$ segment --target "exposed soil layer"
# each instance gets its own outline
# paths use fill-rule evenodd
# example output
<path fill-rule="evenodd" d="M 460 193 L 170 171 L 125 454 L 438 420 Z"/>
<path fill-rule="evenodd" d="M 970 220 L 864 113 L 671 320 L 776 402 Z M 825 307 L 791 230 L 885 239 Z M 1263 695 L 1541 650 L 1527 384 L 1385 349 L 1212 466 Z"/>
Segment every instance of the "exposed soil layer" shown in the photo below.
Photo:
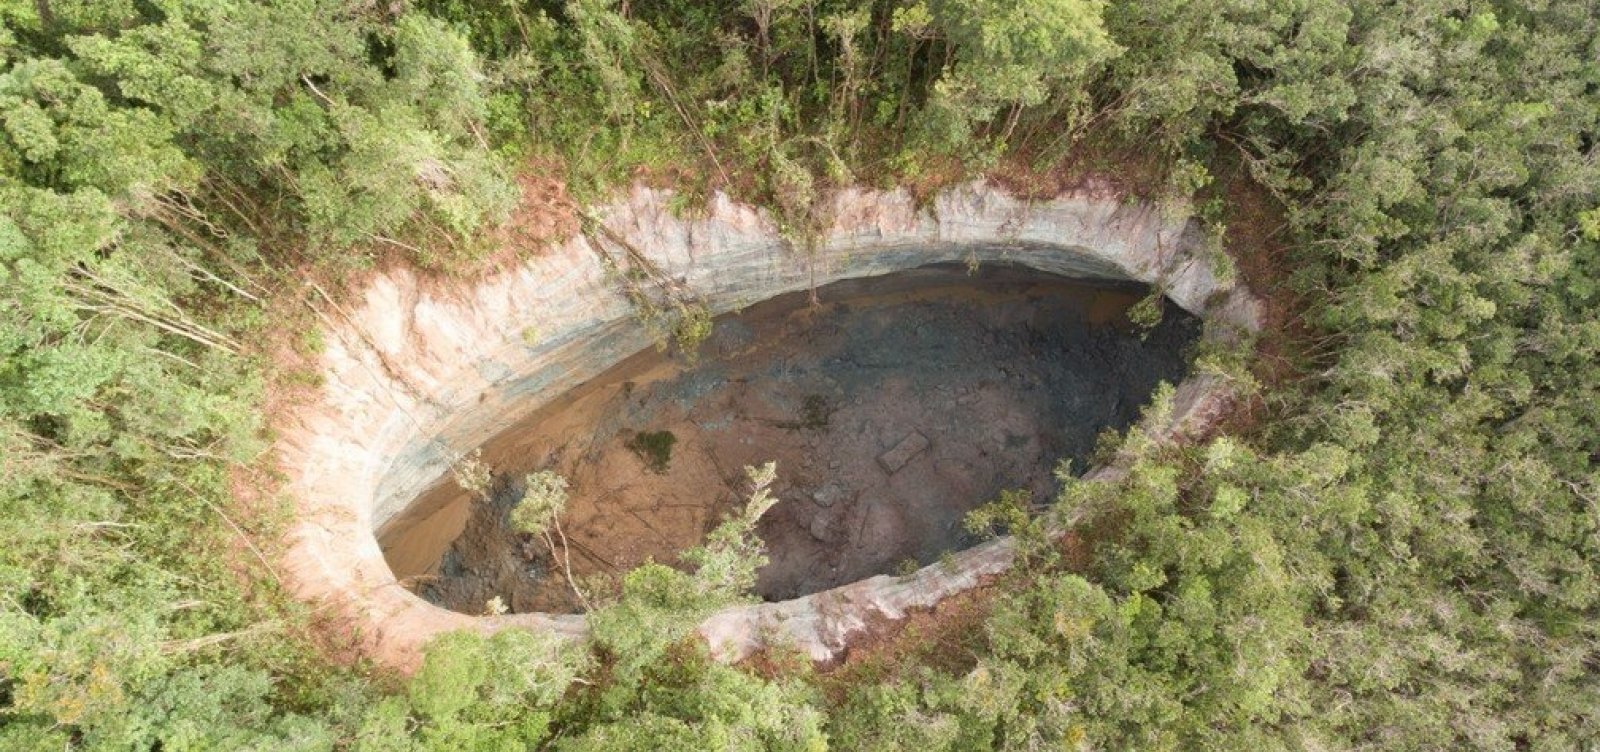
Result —
<path fill-rule="evenodd" d="M 1158 382 L 1184 378 L 1187 346 L 1199 336 L 1199 320 L 1169 304 L 1161 323 L 1142 337 L 1127 323 L 1126 310 L 1146 293 L 1141 285 L 1070 280 L 1005 265 L 987 265 L 972 273 L 961 267 L 933 267 L 823 286 L 813 306 L 805 292 L 781 296 L 718 319 L 695 364 L 650 351 L 635 355 L 488 441 L 481 454 L 501 480 L 493 501 L 478 502 L 448 482 L 378 533 L 390 565 L 423 597 L 454 610 L 477 614 L 496 595 L 514 612 L 567 612 L 579 605 L 542 542 L 517 536 L 507 522 L 519 493 L 517 478 L 532 470 L 553 469 L 571 481 L 571 501 L 561 521 L 577 579 L 623 572 L 649 559 L 673 564 L 745 497 L 744 466 L 777 461 L 779 502 L 759 524 L 772 562 L 761 571 L 757 591 L 770 601 L 790 598 L 936 559 L 975 542 L 961 528 L 965 513 L 1006 489 L 1025 488 L 1042 500 L 1055 493 L 1054 468 L 1065 459 L 1080 473 L 1100 431 L 1128 427 Z"/>

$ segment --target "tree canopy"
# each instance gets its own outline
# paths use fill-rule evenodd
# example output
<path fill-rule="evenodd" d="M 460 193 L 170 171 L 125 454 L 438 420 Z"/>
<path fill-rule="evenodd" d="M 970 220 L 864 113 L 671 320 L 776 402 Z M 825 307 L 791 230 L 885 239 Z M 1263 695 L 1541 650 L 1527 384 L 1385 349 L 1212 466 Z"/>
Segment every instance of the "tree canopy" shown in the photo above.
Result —
<path fill-rule="evenodd" d="M 1410 749 L 1581 750 L 1600 744 L 1600 13 L 1591 0 L 1278 0 L 727 0 L 636 3 L 601 0 L 0 0 L 0 749 Z M 776 655 L 770 668 L 719 665 L 687 636 L 694 617 L 746 590 L 760 549 L 737 520 L 694 555 L 688 573 L 656 565 L 633 571 L 595 611 L 596 643 L 576 648 L 524 633 L 441 638 L 412 679 L 328 659 L 338 648 L 309 639 L 316 616 L 281 592 L 270 553 L 282 508 L 261 473 L 272 391 L 316 381 L 283 361 L 281 347 L 316 354 L 315 315 L 338 282 L 387 259 L 445 274 L 472 274 L 521 200 L 515 178 L 534 167 L 557 175 L 584 201 L 638 178 L 670 182 L 691 202 L 717 188 L 769 207 L 797 240 L 814 230 L 829 190 L 860 183 L 929 189 L 978 174 L 1044 187 L 1087 173 L 1119 179 L 1119 189 L 1191 211 L 1278 314 L 1260 352 L 1210 353 L 1209 367 L 1260 387 L 1245 418 L 1192 447 L 1161 447 L 1135 433 L 1121 441 L 1132 471 L 1118 484 L 1069 483 L 1055 507 L 1089 510 L 1080 558 L 1042 546 L 980 602 L 967 627 L 907 636 L 904 650 L 828 674 Z"/>

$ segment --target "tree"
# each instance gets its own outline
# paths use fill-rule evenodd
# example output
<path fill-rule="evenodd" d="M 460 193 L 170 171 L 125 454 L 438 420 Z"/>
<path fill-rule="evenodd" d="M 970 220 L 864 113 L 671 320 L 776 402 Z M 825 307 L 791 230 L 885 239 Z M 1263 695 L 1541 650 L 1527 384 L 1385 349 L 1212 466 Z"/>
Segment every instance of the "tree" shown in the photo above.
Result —
<path fill-rule="evenodd" d="M 1003 142 L 1011 137 L 1024 108 L 1040 105 L 1061 93 L 1072 99 L 1082 98 L 1089 76 L 1122 51 L 1108 35 L 1102 19 L 1106 6 L 1101 0 L 1036 0 L 1012 2 L 936 2 L 929 6 L 946 39 L 955 48 L 956 62 L 944 72 L 935 85 L 928 116 L 945 144 L 956 147 L 969 139 L 976 124 L 993 120 L 1005 107 L 1010 109 L 998 138 Z"/>

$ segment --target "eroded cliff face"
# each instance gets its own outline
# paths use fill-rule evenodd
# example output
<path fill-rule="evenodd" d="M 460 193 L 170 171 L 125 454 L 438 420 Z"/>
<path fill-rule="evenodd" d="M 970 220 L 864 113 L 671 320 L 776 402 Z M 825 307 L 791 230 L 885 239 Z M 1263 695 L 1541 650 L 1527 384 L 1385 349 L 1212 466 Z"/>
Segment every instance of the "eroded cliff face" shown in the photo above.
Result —
<path fill-rule="evenodd" d="M 287 420 L 277 450 L 296 507 L 283 565 L 298 596 L 326 605 L 354 630 L 373 659 L 404 669 L 416 666 L 423 644 L 443 630 L 519 627 L 582 635 L 583 617 L 534 614 L 477 618 L 437 608 L 398 584 L 373 535 L 448 474 L 450 463 L 513 422 L 652 342 L 603 259 L 611 252 L 580 236 L 509 270 L 469 281 L 440 283 L 399 269 L 376 278 L 336 315 L 322 363 L 325 385 L 321 398 Z M 639 188 L 614 204 L 592 210 L 607 234 L 638 253 L 667 279 L 703 300 L 716 313 L 839 279 L 878 275 L 937 262 L 1006 261 L 1069 276 L 1129 279 L 1156 284 L 1179 306 L 1219 324 L 1207 337 L 1258 327 L 1258 305 L 1246 292 L 1221 283 L 1197 248 L 1199 234 L 1155 207 L 1079 191 L 1044 201 L 1020 201 L 991 186 L 972 184 L 945 192 L 923 210 L 904 192 L 843 191 L 834 199 L 832 227 L 809 253 L 794 250 L 764 213 L 718 194 L 702 216 L 684 218 L 669 211 L 671 192 Z M 821 659 L 831 658 L 870 621 L 902 618 L 908 609 L 929 606 L 1010 565 L 1011 543 L 1002 539 L 959 553 L 951 566 L 935 565 L 906 578 L 877 577 L 791 601 L 731 609 L 709 619 L 700 630 L 722 656 L 747 656 L 773 634 Z M 1213 422 L 1228 400 L 1226 386 L 1201 374 L 1180 385 L 1176 410 L 1166 425 L 1150 428 L 1175 437 Z M 1116 472 L 1103 467 L 1089 478 Z"/>

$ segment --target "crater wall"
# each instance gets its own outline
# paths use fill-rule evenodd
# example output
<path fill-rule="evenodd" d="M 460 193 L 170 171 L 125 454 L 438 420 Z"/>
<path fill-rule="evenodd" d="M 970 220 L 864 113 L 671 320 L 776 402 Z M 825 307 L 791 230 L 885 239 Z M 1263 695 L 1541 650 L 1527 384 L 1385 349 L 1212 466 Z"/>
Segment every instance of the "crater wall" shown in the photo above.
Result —
<path fill-rule="evenodd" d="M 417 497 L 448 478 L 449 463 L 504 428 L 652 342 L 598 249 L 581 235 L 506 270 L 470 280 L 439 282 L 400 268 L 377 276 L 332 315 L 321 365 L 325 383 L 319 399 L 287 418 L 276 449 L 296 511 L 282 563 L 292 590 L 350 627 L 373 659 L 405 670 L 417 666 L 424 643 L 442 631 L 529 628 L 576 636 L 586 631 L 582 616 L 534 614 L 472 617 L 433 606 L 399 584 L 378 546 L 375 531 L 404 513 Z M 832 201 L 833 224 L 809 253 L 792 248 L 766 213 L 716 194 L 699 216 L 677 216 L 671 192 L 637 187 L 619 201 L 590 211 L 605 229 L 719 314 L 783 293 L 842 279 L 878 275 L 937 262 L 1007 261 L 1062 275 L 1136 280 L 1157 285 L 1178 305 L 1209 320 L 1206 337 L 1231 337 L 1258 327 L 1259 305 L 1245 290 L 1220 280 L 1200 248 L 1200 232 L 1160 208 L 1087 189 L 1044 200 L 1021 200 L 983 183 L 949 189 L 921 208 L 903 191 L 842 190 Z M 700 631 L 720 655 L 737 659 L 778 638 L 821 660 L 837 657 L 853 633 L 974 586 L 1011 563 L 1012 543 L 1002 538 L 956 554 L 951 565 L 932 565 L 908 577 L 876 577 L 794 600 L 729 609 L 704 622 Z M 1217 377 L 1198 373 L 1179 386 L 1175 414 L 1157 432 L 1175 437 L 1211 424 L 1230 401 L 1228 389 Z M 1105 477 L 1116 469 L 1100 468 L 1088 477 Z"/>

